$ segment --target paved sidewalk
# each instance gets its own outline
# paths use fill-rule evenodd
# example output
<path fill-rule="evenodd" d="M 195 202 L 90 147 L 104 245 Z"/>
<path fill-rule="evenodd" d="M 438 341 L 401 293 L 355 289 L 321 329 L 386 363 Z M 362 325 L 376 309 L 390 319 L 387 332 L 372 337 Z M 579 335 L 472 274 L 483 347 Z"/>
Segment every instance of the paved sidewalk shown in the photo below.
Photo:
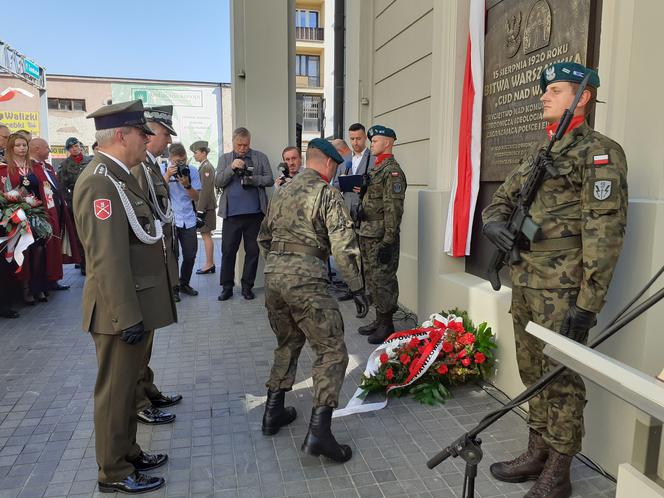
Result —
<path fill-rule="evenodd" d="M 268 323 L 261 289 L 254 301 L 244 301 L 237 288 L 233 299 L 220 304 L 218 275 L 193 276 L 192 286 L 201 292 L 196 298 L 183 295 L 178 308 L 180 322 L 156 333 L 152 364 L 158 385 L 165 393 L 183 393 L 184 401 L 172 409 L 178 415 L 175 424 L 150 428 L 139 424 L 139 442 L 145 450 L 169 453 L 169 464 L 153 473 L 167 477 L 167 487 L 145 497 L 272 497 L 293 496 L 304 497 L 461 496 L 463 461 L 449 460 L 432 471 L 425 466 L 426 459 L 478 422 L 486 412 L 500 405 L 478 387 L 455 389 L 455 398 L 442 407 L 430 408 L 408 399 L 395 399 L 383 411 L 334 419 L 333 430 L 338 440 L 352 445 L 354 457 L 343 466 L 301 453 L 299 447 L 305 435 L 311 407 L 311 350 L 303 349 L 296 386 L 286 399 L 298 409 L 298 419 L 274 437 L 264 437 L 260 430 L 267 377 L 275 340 Z M 67 267 L 65 281 L 73 286 L 69 291 L 51 293 L 50 302 L 23 309 L 21 319 L 0 322 L 0 498 L 19 497 L 97 496 L 92 413 L 92 391 L 97 370 L 93 342 L 80 328 L 80 297 L 84 280 L 73 267 Z M 521 418 L 511 413 L 482 436 L 484 453 L 476 488 L 479 496 L 523 496 L 528 486 L 499 483 L 488 476 L 489 463 L 516 453 L 524 446 L 527 431 Z M 353 393 L 372 347 L 354 331 L 361 322 L 355 318 L 352 302 L 342 302 L 348 348 L 351 358 L 342 396 L 343 405 Z M 614 484 L 576 461 L 573 470 L 575 497 L 613 497 Z"/>

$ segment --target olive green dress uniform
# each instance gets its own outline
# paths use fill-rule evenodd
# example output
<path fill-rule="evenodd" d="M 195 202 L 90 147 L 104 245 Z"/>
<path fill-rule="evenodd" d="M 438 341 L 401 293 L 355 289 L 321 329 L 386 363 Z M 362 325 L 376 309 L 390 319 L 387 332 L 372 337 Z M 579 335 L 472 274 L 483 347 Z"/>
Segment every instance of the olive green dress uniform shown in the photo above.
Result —
<path fill-rule="evenodd" d="M 314 406 L 336 407 L 348 360 L 344 336 L 343 322 L 336 299 L 329 293 L 327 259 L 331 253 L 351 290 L 356 291 L 363 287 L 360 253 L 349 212 L 340 193 L 334 189 L 314 169 L 304 169 L 272 199 L 258 236 L 258 243 L 266 261 L 265 270 L 266 305 L 271 326 L 277 338 L 278 344 L 274 354 L 274 362 L 267 385 L 269 391 L 290 390 L 295 380 L 298 359 L 305 340 L 309 341 L 315 356 L 313 364 Z"/>
<path fill-rule="evenodd" d="M 165 213 L 170 203 L 168 186 L 164 180 L 159 165 L 146 154 L 146 160 L 142 163 L 131 168 L 131 173 L 136 179 L 141 188 L 152 204 L 155 214 L 154 202 L 158 203 L 161 211 Z M 158 398 L 161 393 L 154 383 L 154 371 L 149 367 L 154 338 L 154 330 L 147 332 L 143 342 L 145 349 L 145 356 L 139 374 L 136 396 L 136 411 L 143 411 L 151 406 L 150 399 Z M 175 244 L 173 234 L 173 223 L 172 222 L 162 222 L 163 235 L 166 254 L 169 284 L 169 288 L 173 288 L 179 280 L 178 275 L 177 257 L 175 251 Z M 146 168 L 157 199 L 152 198 L 148 181 L 143 165 Z"/>
<path fill-rule="evenodd" d="M 199 199 L 197 203 L 197 210 L 205 213 L 204 219 L 206 223 L 198 230 L 202 233 L 206 233 L 211 232 L 216 229 L 216 202 L 214 181 L 216 170 L 212 164 L 207 159 L 201 163 L 198 169 L 202 188 L 199 194 Z"/>
<path fill-rule="evenodd" d="M 398 283 L 396 274 L 399 262 L 400 236 L 400 225 L 404 209 L 404 202 L 407 183 L 405 175 L 398 162 L 391 156 L 376 164 L 368 173 L 368 186 L 362 201 L 362 212 L 358 233 L 366 284 L 377 312 L 383 314 L 393 314 L 398 308 Z M 378 262 L 378 250 L 385 246 L 392 246 L 391 259 L 385 264 Z"/>
<path fill-rule="evenodd" d="M 530 209 L 533 221 L 541 226 L 544 240 L 521 251 L 522 263 L 510 266 L 513 287 L 511 311 L 514 323 L 517 357 L 521 377 L 526 387 L 532 385 L 555 364 L 543 352 L 543 343 L 524 331 L 529 320 L 559 332 L 567 310 L 574 304 L 587 311 L 598 313 L 602 308 L 623 242 L 628 202 L 626 158 L 620 145 L 583 123 L 570 131 L 552 148 L 553 163 L 561 175 L 556 179 L 545 179 Z M 529 402 L 529 427 L 542 434 L 546 443 L 560 453 L 572 455 L 580 451 L 583 432 L 583 409 L 586 403 L 584 382 L 577 374 L 568 370 L 554 381 L 539 395 Z M 516 202 L 516 196 L 527 176 L 538 147 L 532 151 L 508 177 L 495 193 L 491 203 L 483 212 L 483 223 L 507 220 Z"/>
<path fill-rule="evenodd" d="M 96 347 L 99 368 L 94 394 L 95 441 L 100 482 L 113 482 L 121 480 L 135 471 L 131 461 L 139 457 L 141 450 L 136 441 L 136 409 L 135 402 L 136 384 L 144 351 L 144 342 L 130 346 L 121 340 L 121 331 L 141 322 L 149 331 L 172 324 L 176 319 L 176 312 L 169 285 L 163 243 L 147 244 L 138 239 L 129 224 L 124 206 L 111 178 L 120 183 L 141 226 L 152 236 L 156 235 L 156 222 L 148 197 L 135 179 L 122 166 L 98 151 L 89 166 L 79 177 L 74 195 L 75 220 L 87 257 L 87 273 L 82 302 L 83 328 L 91 333 Z"/>

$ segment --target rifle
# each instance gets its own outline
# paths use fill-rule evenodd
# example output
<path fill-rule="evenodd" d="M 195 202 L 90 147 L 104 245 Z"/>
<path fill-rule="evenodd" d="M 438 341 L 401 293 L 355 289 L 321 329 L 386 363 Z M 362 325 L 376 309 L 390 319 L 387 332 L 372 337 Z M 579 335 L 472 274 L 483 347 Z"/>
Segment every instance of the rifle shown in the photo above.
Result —
<path fill-rule="evenodd" d="M 581 82 L 572 104 L 564 112 L 558 124 L 557 131 L 551 138 L 546 148 L 542 148 L 534 160 L 529 175 L 518 193 L 516 204 L 507 222 L 506 227 L 513 236 L 514 242 L 508 252 L 499 248 L 494 251 L 488 268 L 487 275 L 493 289 L 497 291 L 501 288 L 499 272 L 506 263 L 516 264 L 522 261 L 517 244 L 518 239 L 522 234 L 532 242 L 537 242 L 541 237 L 541 227 L 533 221 L 529 214 L 529 210 L 540 187 L 546 178 L 557 178 L 561 175 L 553 165 L 550 153 L 555 143 L 563 137 L 573 117 L 574 112 L 583 93 L 586 88 L 591 72 L 588 71 Z"/>
<path fill-rule="evenodd" d="M 359 229 L 362 220 L 364 215 L 363 211 L 363 207 L 362 203 L 367 191 L 369 183 L 369 171 L 371 152 L 368 153 L 366 167 L 363 176 L 362 180 L 362 184 L 360 188 L 359 199 L 359 203 L 357 211 L 357 220 L 355 220 L 356 228 Z"/>

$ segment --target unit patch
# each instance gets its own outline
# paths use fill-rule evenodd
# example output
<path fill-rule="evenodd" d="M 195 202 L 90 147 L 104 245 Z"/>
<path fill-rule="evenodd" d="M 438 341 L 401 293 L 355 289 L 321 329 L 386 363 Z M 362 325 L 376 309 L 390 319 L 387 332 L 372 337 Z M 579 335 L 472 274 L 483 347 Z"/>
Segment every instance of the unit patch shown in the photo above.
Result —
<path fill-rule="evenodd" d="M 393 192 L 399 194 L 397 193 L 401 193 L 402 189 L 402 185 L 401 182 L 394 182 L 393 185 Z"/>
<path fill-rule="evenodd" d="M 94 210 L 95 216 L 99 219 L 103 221 L 111 217 L 112 212 L 111 201 L 108 199 L 96 199 L 94 202 Z"/>
<path fill-rule="evenodd" d="M 593 192 L 594 198 L 601 201 L 610 197 L 612 188 L 612 182 L 607 180 L 599 180 L 594 183 Z"/>

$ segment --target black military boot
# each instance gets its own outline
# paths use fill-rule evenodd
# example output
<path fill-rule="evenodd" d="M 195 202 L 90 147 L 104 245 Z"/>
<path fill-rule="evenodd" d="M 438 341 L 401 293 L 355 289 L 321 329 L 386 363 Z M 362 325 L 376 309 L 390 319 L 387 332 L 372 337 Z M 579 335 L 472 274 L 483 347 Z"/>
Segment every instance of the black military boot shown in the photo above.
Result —
<path fill-rule="evenodd" d="M 349 445 L 342 445 L 338 443 L 331 432 L 331 420 L 333 408 L 329 406 L 319 406 L 313 408 L 308 432 L 301 447 L 302 451 L 315 456 L 322 455 L 337 462 L 342 463 L 348 461 L 352 456 L 352 451 Z"/>
<path fill-rule="evenodd" d="M 536 479 L 540 476 L 549 455 L 549 447 L 544 441 L 541 435 L 536 431 L 530 428 L 528 447 L 524 453 L 509 461 L 493 463 L 490 467 L 490 473 L 497 479 L 504 482 L 518 483 Z"/>
<path fill-rule="evenodd" d="M 570 469 L 573 456 L 559 453 L 550 447 L 548 459 L 539 477 L 533 486 L 524 496 L 524 498 L 569 498 L 572 493 L 572 488 L 570 478 Z"/>
<path fill-rule="evenodd" d="M 394 325 L 392 319 L 393 313 L 389 312 L 390 313 L 381 313 L 377 314 L 378 318 L 378 326 L 376 330 L 369 336 L 368 341 L 371 344 L 382 344 L 389 336 L 395 332 Z"/>
<path fill-rule="evenodd" d="M 378 327 L 379 326 L 378 319 L 378 312 L 376 316 L 376 317 L 370 324 L 362 326 L 358 328 L 358 333 L 361 335 L 365 335 L 365 336 L 373 334 Z"/>
<path fill-rule="evenodd" d="M 277 433 L 281 427 L 288 425 L 296 419 L 297 414 L 294 407 L 284 407 L 285 395 L 285 390 L 273 391 L 268 390 L 265 412 L 263 417 L 262 426 L 262 431 L 264 435 L 273 435 Z"/>

